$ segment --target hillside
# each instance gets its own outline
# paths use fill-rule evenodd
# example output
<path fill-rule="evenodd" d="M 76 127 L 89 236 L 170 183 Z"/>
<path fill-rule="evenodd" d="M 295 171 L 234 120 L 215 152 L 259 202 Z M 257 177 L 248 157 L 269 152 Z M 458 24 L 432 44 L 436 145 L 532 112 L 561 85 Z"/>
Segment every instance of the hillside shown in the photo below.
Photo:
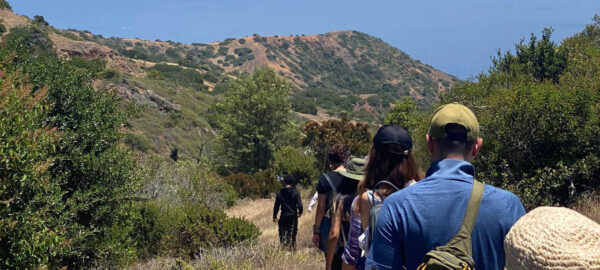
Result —
<path fill-rule="evenodd" d="M 379 124 L 393 104 L 402 96 L 412 96 L 425 106 L 436 102 L 438 94 L 450 88 L 457 79 L 451 76 L 413 59 L 405 53 L 391 46 L 380 39 L 355 31 L 337 31 L 316 35 L 262 37 L 257 35 L 207 44 L 186 44 L 169 41 L 150 41 L 133 38 L 108 38 L 85 31 L 55 29 L 40 17 L 30 19 L 5 9 L 0 11 L 0 19 L 7 29 L 27 25 L 36 25 L 47 32 L 55 50 L 61 57 L 70 58 L 99 59 L 110 72 L 93 84 L 98 89 L 107 89 L 115 91 L 126 100 L 132 101 L 143 108 L 138 119 L 131 121 L 127 143 L 142 152 L 150 151 L 167 154 L 175 150 L 183 157 L 195 158 L 203 152 L 214 133 L 210 124 L 209 106 L 226 91 L 231 80 L 240 74 L 252 72 L 256 67 L 269 66 L 290 80 L 296 88 L 292 97 L 292 104 L 300 119 L 325 120 L 345 114 L 356 120 Z"/>

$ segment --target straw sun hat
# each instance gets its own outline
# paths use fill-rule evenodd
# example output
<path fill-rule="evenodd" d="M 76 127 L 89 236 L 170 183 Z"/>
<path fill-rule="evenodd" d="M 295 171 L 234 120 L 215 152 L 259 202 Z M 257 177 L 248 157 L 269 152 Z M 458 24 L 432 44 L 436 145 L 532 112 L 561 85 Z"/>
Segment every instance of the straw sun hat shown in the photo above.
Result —
<path fill-rule="evenodd" d="M 510 270 L 517 269 L 595 269 L 600 270 L 600 224 L 570 209 L 559 207 L 540 207 L 533 210 L 518 220 L 510 230 L 505 239 L 504 246 L 506 257 L 506 269 Z"/>

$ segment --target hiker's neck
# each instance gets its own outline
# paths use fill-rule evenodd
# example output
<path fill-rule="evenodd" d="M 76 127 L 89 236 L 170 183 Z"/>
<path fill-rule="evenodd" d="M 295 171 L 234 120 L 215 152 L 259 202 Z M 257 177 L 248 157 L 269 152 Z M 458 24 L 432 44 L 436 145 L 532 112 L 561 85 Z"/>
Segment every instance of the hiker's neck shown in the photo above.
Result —
<path fill-rule="evenodd" d="M 332 167 L 333 171 L 345 171 L 345 168 L 343 164 L 342 164 L 337 167 L 336 168 Z"/>

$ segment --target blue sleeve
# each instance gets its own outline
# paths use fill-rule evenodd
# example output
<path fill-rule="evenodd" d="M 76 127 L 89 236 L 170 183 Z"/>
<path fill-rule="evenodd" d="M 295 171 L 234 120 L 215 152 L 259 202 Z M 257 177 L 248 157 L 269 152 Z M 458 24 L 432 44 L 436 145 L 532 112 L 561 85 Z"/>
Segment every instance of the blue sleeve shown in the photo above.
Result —
<path fill-rule="evenodd" d="M 402 227 L 401 220 L 394 211 L 393 206 L 389 201 L 385 201 L 383 206 L 378 216 L 377 222 L 370 251 L 367 260 L 367 269 L 401 269 L 403 253 L 399 244 L 401 242 L 400 237 L 401 233 L 396 229 Z"/>

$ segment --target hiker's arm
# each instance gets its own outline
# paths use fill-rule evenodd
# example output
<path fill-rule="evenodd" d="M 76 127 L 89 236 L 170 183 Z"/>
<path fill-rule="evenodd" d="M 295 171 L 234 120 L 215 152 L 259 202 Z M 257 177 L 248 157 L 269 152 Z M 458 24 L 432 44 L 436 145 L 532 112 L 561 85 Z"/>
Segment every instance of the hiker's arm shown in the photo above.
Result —
<path fill-rule="evenodd" d="M 303 213 L 303 208 L 302 199 L 300 193 L 296 190 L 297 205 L 298 211 L 298 217 L 300 217 Z"/>
<path fill-rule="evenodd" d="M 369 220 L 370 212 L 372 205 L 368 197 L 367 192 L 363 192 L 360 196 L 359 203 L 360 216 L 362 225 L 363 232 L 369 225 Z"/>
<path fill-rule="evenodd" d="M 312 198 L 311 199 L 310 204 L 309 202 L 308 212 L 311 212 L 314 206 L 317 202 L 318 198 L 318 192 L 315 192 Z"/>
<path fill-rule="evenodd" d="M 277 214 L 278 214 L 281 203 L 281 198 L 279 194 L 279 192 L 276 196 L 276 199 L 274 204 L 273 215 L 273 221 L 277 221 Z"/>
<path fill-rule="evenodd" d="M 315 213 L 315 222 L 314 224 L 315 228 L 320 228 L 320 225 L 322 220 L 325 213 L 325 203 L 326 205 L 325 198 L 325 194 L 319 194 L 318 196 L 317 205 L 317 209 Z M 313 244 L 317 246 L 319 245 L 320 235 L 319 233 L 313 233 Z"/>
<path fill-rule="evenodd" d="M 328 238 L 326 252 L 326 263 L 327 269 L 331 269 L 331 267 L 333 260 L 334 254 L 336 250 L 336 246 L 338 242 L 340 236 L 341 216 L 343 211 L 341 202 L 338 202 L 337 208 L 336 212 L 332 218 L 332 222 Z"/>
<path fill-rule="evenodd" d="M 402 247 L 403 238 L 402 237 L 403 233 L 397 229 L 403 227 L 402 218 L 397 214 L 397 209 L 392 209 L 389 205 L 384 204 L 378 216 L 377 223 L 374 229 L 374 234 L 372 243 L 367 261 L 367 269 L 375 268 L 376 269 L 402 269 L 403 265 L 402 259 L 404 258 Z"/>

